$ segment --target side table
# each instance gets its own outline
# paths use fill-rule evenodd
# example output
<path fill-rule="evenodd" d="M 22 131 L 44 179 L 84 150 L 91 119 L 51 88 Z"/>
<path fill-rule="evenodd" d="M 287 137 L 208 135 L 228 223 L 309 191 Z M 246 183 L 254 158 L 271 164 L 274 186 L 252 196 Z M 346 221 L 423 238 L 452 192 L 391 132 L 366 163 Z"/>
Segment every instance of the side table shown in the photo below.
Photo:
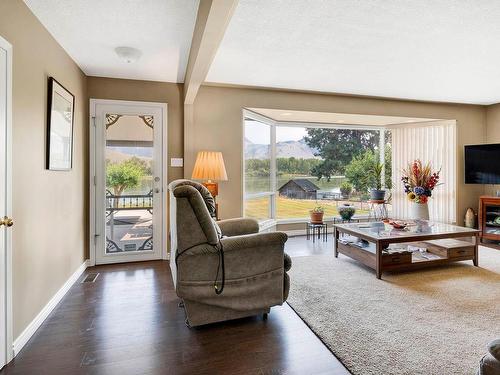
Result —
<path fill-rule="evenodd" d="M 313 244 L 315 240 L 317 234 L 318 240 L 323 237 L 323 241 L 327 242 L 328 235 L 327 234 L 327 224 L 325 223 L 313 223 L 310 222 L 306 223 L 306 239 L 309 240 L 311 235 L 312 235 Z"/>

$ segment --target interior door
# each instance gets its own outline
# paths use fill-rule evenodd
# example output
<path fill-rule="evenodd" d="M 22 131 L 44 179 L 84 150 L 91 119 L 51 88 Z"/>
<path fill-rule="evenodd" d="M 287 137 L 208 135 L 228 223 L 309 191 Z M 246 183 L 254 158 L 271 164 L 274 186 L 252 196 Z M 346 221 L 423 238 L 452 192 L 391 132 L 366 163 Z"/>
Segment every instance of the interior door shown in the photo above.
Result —
<path fill-rule="evenodd" d="M 164 154 L 165 144 L 163 140 L 165 112 L 165 105 L 154 103 L 145 103 L 110 101 L 94 101 L 94 138 L 95 200 L 94 207 L 95 229 L 94 236 L 96 264 L 161 259 L 164 253 L 164 194 Z"/>

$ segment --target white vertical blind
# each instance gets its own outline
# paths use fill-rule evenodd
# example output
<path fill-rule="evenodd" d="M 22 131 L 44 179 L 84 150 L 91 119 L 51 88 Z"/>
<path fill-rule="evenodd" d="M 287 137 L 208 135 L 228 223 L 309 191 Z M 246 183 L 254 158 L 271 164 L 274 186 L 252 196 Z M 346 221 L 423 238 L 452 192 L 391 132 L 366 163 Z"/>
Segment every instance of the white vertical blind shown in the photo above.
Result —
<path fill-rule="evenodd" d="M 429 208 L 430 219 L 437 222 L 456 223 L 456 121 L 448 121 L 440 121 L 424 124 L 400 125 L 391 126 L 392 136 L 393 206 L 392 217 L 405 219 L 409 217 L 410 205 L 401 182 L 402 170 L 406 168 L 408 164 L 416 159 L 420 159 L 424 163 L 431 162 L 434 171 L 441 168 L 440 179 L 441 184 L 435 188 L 428 204 Z"/>

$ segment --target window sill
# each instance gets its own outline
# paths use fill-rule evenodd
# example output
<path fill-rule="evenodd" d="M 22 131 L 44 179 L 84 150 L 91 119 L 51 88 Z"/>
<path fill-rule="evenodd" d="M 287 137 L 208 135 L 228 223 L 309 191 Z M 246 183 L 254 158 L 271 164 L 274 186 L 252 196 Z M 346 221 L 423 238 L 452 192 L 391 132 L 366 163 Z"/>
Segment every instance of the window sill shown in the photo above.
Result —
<path fill-rule="evenodd" d="M 276 222 L 278 224 L 304 224 L 310 221 L 310 217 L 306 217 L 302 218 L 284 219 L 277 219 Z M 331 217 L 326 217 L 324 218 L 324 222 L 333 222 L 333 217 L 329 216 Z M 357 218 L 364 219 L 368 219 L 369 215 L 356 215 Z"/>

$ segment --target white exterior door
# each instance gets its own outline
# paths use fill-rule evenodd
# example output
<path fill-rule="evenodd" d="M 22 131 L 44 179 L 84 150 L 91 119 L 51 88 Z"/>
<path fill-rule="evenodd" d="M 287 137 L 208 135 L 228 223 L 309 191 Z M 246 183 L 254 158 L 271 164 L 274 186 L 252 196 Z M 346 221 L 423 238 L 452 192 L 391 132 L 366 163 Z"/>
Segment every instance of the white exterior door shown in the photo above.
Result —
<path fill-rule="evenodd" d="M 10 123 L 11 93 L 11 47 L 5 40 L 0 37 L 0 369 L 10 360 L 12 355 L 10 315 L 10 296 L 9 292 L 10 284 L 10 269 L 11 261 L 10 257 L 11 245 L 11 236 L 12 232 L 10 220 L 11 216 L 11 169 L 10 165 L 11 129 Z"/>
<path fill-rule="evenodd" d="M 102 100 L 91 100 L 91 159 L 92 221 L 95 264 L 161 259 L 166 255 L 164 222 L 166 224 L 165 215 L 166 189 L 163 184 L 166 179 L 166 142 L 164 138 L 166 134 L 166 105 L 158 103 L 130 102 Z"/>

